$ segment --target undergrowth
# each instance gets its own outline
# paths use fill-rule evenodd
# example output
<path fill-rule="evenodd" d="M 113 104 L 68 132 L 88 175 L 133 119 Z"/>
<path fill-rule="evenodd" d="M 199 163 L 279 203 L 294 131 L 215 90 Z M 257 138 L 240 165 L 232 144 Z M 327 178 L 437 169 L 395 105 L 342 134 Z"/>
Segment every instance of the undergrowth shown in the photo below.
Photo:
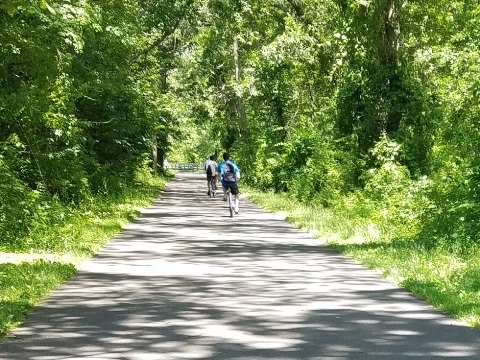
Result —
<path fill-rule="evenodd" d="M 136 182 L 119 194 L 112 196 L 93 196 L 88 203 L 83 203 L 79 206 L 67 206 L 55 201 L 50 201 L 30 225 L 29 233 L 12 241 L 0 243 L 0 336 L 4 336 L 9 330 L 21 323 L 31 308 L 47 295 L 50 291 L 75 274 L 77 265 L 98 252 L 123 226 L 137 217 L 141 208 L 148 206 L 165 185 L 170 176 L 153 177 L 144 171 L 137 174 Z"/>

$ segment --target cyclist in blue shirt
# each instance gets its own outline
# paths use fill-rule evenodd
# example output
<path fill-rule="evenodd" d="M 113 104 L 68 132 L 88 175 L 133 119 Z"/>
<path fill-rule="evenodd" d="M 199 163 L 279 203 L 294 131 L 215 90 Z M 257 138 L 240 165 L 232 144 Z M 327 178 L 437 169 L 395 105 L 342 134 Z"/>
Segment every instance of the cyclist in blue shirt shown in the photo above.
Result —
<path fill-rule="evenodd" d="M 223 188 L 224 196 L 224 201 L 226 201 L 226 192 L 229 187 L 232 193 L 235 197 L 235 202 L 234 209 L 236 214 L 240 213 L 239 212 L 239 198 L 238 181 L 240 178 L 240 172 L 236 164 L 230 161 L 228 153 L 224 153 L 223 156 L 224 161 L 218 165 L 218 171 Z"/>

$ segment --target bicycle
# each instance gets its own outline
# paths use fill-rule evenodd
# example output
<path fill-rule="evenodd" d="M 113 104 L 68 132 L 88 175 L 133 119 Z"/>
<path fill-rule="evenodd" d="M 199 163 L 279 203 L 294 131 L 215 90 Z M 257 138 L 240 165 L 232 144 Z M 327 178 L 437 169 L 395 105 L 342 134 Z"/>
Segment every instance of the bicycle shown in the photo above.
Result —
<path fill-rule="evenodd" d="M 215 179 L 213 176 L 212 179 L 210 181 L 210 195 L 209 193 L 210 197 L 211 197 L 215 198 L 216 194 L 216 187 L 217 189 Z"/>

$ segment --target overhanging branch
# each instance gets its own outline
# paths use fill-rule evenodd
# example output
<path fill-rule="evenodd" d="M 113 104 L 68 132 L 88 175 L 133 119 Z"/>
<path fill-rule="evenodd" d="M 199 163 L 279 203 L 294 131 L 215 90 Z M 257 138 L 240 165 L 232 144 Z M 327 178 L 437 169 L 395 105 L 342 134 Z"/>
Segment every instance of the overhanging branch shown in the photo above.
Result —
<path fill-rule="evenodd" d="M 146 54 L 155 48 L 161 45 L 169 36 L 173 34 L 180 25 L 182 21 L 185 17 L 187 13 L 188 8 L 192 5 L 193 1 L 194 0 L 190 0 L 185 4 L 185 8 L 183 12 L 176 20 L 172 25 L 168 27 L 168 28 L 162 36 L 158 38 L 151 44 L 146 48 L 139 52 L 133 57 L 132 62 L 135 62 L 141 56 Z"/>
<path fill-rule="evenodd" d="M 157 39 L 150 45 L 146 48 L 139 52 L 133 57 L 132 62 L 136 61 L 139 57 L 146 54 L 163 43 L 171 34 L 173 34 L 180 24 L 183 19 L 185 14 L 184 14 L 180 17 L 179 17 L 170 29 L 164 33 L 161 37 Z"/>

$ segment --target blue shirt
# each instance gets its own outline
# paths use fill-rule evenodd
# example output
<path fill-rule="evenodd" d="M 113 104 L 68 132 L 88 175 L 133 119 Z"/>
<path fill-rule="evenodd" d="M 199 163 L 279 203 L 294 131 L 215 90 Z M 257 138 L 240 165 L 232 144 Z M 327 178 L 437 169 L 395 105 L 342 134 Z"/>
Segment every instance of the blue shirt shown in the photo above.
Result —
<path fill-rule="evenodd" d="M 229 161 L 224 161 L 219 164 L 218 167 L 218 172 L 220 175 L 220 179 L 222 184 L 224 184 L 226 183 L 224 179 L 223 169 L 226 163 L 232 164 L 235 174 L 237 174 L 240 172 L 239 169 L 236 164 L 228 160 Z M 232 183 L 232 182 L 227 183 L 231 185 Z M 236 184 L 236 182 L 233 183 L 233 184 Z"/>

